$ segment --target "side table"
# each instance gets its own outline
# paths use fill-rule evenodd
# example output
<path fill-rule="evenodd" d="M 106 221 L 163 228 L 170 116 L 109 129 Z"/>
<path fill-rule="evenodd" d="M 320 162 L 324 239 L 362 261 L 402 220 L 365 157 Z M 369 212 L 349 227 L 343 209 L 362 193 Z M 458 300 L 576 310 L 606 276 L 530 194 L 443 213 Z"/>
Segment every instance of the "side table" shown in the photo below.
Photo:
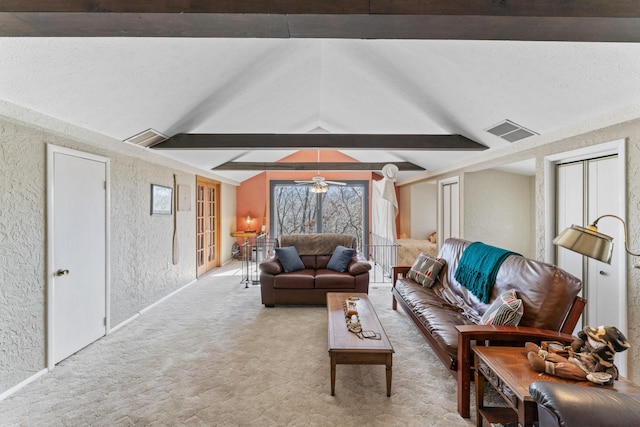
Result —
<path fill-rule="evenodd" d="M 622 377 L 615 381 L 613 385 L 598 385 L 588 381 L 569 380 L 546 374 L 536 372 L 530 367 L 524 347 L 481 346 L 477 346 L 473 348 L 475 355 L 476 418 L 478 427 L 482 427 L 484 419 L 489 423 L 513 423 L 517 421 L 519 425 L 525 427 L 537 425 L 538 417 L 536 402 L 530 396 L 528 390 L 530 384 L 536 381 L 546 381 L 576 384 L 583 386 L 606 388 L 627 393 L 640 393 L 640 387 L 632 382 Z M 485 381 L 489 382 L 506 402 L 507 407 L 496 407 L 484 406 L 484 391 Z"/>

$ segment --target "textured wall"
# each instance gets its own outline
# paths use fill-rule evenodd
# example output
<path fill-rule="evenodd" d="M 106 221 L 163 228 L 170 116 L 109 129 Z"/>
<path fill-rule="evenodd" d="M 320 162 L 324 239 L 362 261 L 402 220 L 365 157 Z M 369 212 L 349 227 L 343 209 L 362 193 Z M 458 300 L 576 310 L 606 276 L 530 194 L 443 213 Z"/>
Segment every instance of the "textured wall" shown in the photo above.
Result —
<path fill-rule="evenodd" d="M 46 307 L 45 294 L 46 236 L 45 232 L 46 214 L 46 142 L 110 158 L 111 228 L 111 301 L 110 320 L 113 327 L 137 314 L 141 310 L 195 279 L 195 175 L 82 143 L 69 138 L 0 120 L 0 393 L 27 379 L 46 367 Z M 177 212 L 180 252 L 178 265 L 172 265 L 172 216 L 150 216 L 150 183 L 172 186 L 175 172 L 178 184 L 190 185 L 192 210 Z"/>
<path fill-rule="evenodd" d="M 41 134 L 23 129 L 0 120 L 0 393 L 24 380 L 45 367 L 44 343 L 46 318 L 45 303 L 45 150 Z"/>
<path fill-rule="evenodd" d="M 535 230 L 532 219 L 535 215 L 534 196 L 531 183 L 535 178 L 527 176 L 494 170 L 489 170 L 466 174 L 464 182 L 465 189 L 464 210 L 465 238 L 472 241 L 481 241 L 485 243 L 515 251 L 529 258 L 535 258 L 534 236 Z"/>
<path fill-rule="evenodd" d="M 140 309 L 151 304 L 195 278 L 195 177 L 128 157 L 112 156 L 111 165 L 111 324 L 116 325 L 135 315 Z M 176 173 L 177 185 L 189 185 L 191 193 L 191 211 L 177 211 L 179 263 L 173 266 L 172 259 L 173 216 L 150 216 L 150 187 L 151 183 L 173 187 L 173 173 Z"/>

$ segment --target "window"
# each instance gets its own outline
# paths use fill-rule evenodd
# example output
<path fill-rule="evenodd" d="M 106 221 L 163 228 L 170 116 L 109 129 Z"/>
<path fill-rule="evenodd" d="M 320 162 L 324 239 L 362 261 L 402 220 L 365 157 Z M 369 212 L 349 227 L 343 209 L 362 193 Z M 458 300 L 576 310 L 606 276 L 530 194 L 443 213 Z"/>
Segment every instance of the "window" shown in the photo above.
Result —
<path fill-rule="evenodd" d="M 351 234 L 356 236 L 360 251 L 368 242 L 368 210 L 369 202 L 368 189 L 369 183 L 365 181 L 346 181 L 346 186 L 330 185 L 327 193 L 310 193 L 308 185 L 297 185 L 292 181 L 271 181 L 271 233 L 275 237 L 281 234 L 297 234 L 328 233 Z"/>

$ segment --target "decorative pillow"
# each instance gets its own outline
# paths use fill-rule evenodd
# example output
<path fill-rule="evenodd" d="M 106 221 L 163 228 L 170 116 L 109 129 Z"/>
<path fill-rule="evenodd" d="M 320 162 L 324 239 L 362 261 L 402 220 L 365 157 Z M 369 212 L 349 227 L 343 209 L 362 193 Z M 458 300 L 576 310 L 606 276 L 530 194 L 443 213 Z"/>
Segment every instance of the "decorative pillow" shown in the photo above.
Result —
<path fill-rule="evenodd" d="M 515 290 L 508 290 L 499 296 L 489 307 L 480 320 L 480 324 L 487 325 L 498 325 L 517 326 L 523 315 L 523 304 L 521 299 L 518 299 Z"/>
<path fill-rule="evenodd" d="M 287 247 L 275 248 L 275 251 L 281 264 L 283 265 L 284 272 L 292 272 L 305 269 L 305 267 L 297 252 L 295 246 L 289 246 Z"/>
<path fill-rule="evenodd" d="M 340 245 L 338 245 L 335 249 L 327 265 L 327 268 L 339 272 L 346 272 L 350 261 L 355 251 L 354 249 L 350 248 Z"/>
<path fill-rule="evenodd" d="M 437 241 L 437 232 L 432 232 L 427 238 L 428 241 L 432 243 L 436 243 Z"/>
<path fill-rule="evenodd" d="M 439 258 L 432 258 L 421 252 L 407 274 L 407 277 L 424 286 L 429 288 L 432 287 L 440 271 L 445 264 L 446 260 Z"/>

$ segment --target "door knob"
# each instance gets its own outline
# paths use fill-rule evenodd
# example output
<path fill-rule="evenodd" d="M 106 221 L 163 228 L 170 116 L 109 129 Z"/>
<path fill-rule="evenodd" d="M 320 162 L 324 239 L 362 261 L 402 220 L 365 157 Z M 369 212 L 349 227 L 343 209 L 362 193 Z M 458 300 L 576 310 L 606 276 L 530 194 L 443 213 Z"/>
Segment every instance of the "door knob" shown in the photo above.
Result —
<path fill-rule="evenodd" d="M 55 275 L 58 276 L 65 276 L 69 274 L 69 270 L 67 269 L 60 269 L 56 271 Z"/>
<path fill-rule="evenodd" d="M 608 274 L 606 272 L 601 270 L 600 272 L 599 270 L 599 274 L 605 276 Z"/>

